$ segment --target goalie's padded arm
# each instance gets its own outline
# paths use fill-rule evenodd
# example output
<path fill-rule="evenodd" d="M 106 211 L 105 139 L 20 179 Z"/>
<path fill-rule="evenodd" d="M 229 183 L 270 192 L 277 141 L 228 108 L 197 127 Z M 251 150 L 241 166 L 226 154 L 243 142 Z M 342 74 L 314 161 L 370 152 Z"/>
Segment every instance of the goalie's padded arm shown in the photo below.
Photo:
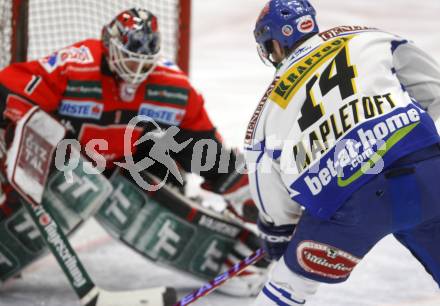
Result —
<path fill-rule="evenodd" d="M 0 120 L 0 128 L 5 129 L 7 126 L 7 121 L 3 114 L 6 108 L 6 100 L 9 93 L 9 90 L 2 85 L 0 83 L 0 115 L 1 113 Z"/>
<path fill-rule="evenodd" d="M 16 122 L 20 119 L 34 106 L 38 104 L 10 90 L 2 84 L 0 82 L 0 110 L 1 116 L 0 123 L 0 127 L 5 128 L 11 121 Z"/>
<path fill-rule="evenodd" d="M 0 85 L 0 129 L 4 130 L 4 139 L 3 139 L 5 147 L 8 147 L 14 137 L 15 123 L 27 113 L 33 106 L 33 104 L 25 99 L 13 93 L 7 88 L 1 84 Z"/>
<path fill-rule="evenodd" d="M 15 130 L 15 125 L 20 119 L 24 117 L 26 113 L 32 109 L 36 104 L 28 99 L 20 95 L 13 92 L 9 89 L 0 83 L 0 129 L 5 130 L 5 141 L 7 146 L 11 143 L 14 136 Z"/>
<path fill-rule="evenodd" d="M 185 129 L 181 129 L 175 138 L 178 143 L 181 143 L 192 138 L 193 140 L 188 146 L 178 153 L 171 153 L 171 155 L 182 167 L 185 171 L 195 173 L 200 175 L 207 181 L 212 182 L 216 182 L 227 176 L 234 171 L 236 159 L 236 155 L 232 153 L 231 149 L 227 148 L 222 142 L 217 135 L 216 128 L 208 131 L 194 131 Z M 207 147 L 203 147 L 203 152 L 201 154 L 202 148 L 201 144 L 206 142 L 208 139 L 211 143 L 213 149 L 215 143 L 215 154 L 207 154 Z M 212 165 L 210 169 L 206 169 L 199 167 L 200 161 L 199 162 L 200 153 L 202 157 L 201 166 L 205 164 Z M 225 156 L 229 156 L 229 160 L 226 160 Z"/>
<path fill-rule="evenodd" d="M 16 117 L 8 118 L 16 121 L 21 118 L 15 118 L 19 115 L 23 116 L 25 114 L 17 113 L 15 107 L 17 98 L 21 102 L 25 101 L 32 106 L 37 105 L 43 110 L 48 113 L 53 113 L 57 109 L 67 83 L 66 75 L 63 70 L 63 66 L 49 74 L 38 61 L 28 61 L 30 62 L 16 63 L 12 64 L 0 71 L 0 94 L 1 114 L 11 114 Z"/>

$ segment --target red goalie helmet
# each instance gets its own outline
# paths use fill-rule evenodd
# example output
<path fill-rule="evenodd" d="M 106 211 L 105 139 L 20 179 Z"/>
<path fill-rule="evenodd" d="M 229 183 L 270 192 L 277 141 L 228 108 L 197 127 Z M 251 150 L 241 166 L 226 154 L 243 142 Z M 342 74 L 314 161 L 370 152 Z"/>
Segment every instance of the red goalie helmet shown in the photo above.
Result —
<path fill-rule="evenodd" d="M 138 84 L 145 80 L 157 64 L 160 52 L 160 34 L 158 31 L 158 24 L 156 16 L 147 10 L 138 8 L 134 8 L 122 12 L 113 19 L 109 24 L 104 26 L 102 32 L 102 41 L 109 65 L 110 69 L 126 82 L 133 84 Z"/>

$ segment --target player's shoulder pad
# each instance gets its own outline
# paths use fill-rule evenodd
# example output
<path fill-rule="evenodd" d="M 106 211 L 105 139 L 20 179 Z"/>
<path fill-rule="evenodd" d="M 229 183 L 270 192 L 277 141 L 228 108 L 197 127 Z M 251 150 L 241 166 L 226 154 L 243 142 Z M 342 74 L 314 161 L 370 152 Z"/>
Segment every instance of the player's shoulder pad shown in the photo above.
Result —
<path fill-rule="evenodd" d="M 51 73 L 60 67 L 72 66 L 89 67 L 97 66 L 99 67 L 102 55 L 102 46 L 100 40 L 92 39 L 88 39 L 63 48 L 56 51 L 49 55 L 38 60 L 42 67 L 49 73 Z"/>
<path fill-rule="evenodd" d="M 319 37 L 324 41 L 328 41 L 333 38 L 350 35 L 361 35 L 369 33 L 373 33 L 375 38 L 380 37 L 385 38 L 391 41 L 391 49 L 393 53 L 398 46 L 405 44 L 411 41 L 393 33 L 383 30 L 376 28 L 365 26 L 339 26 L 320 33 L 319 32 Z"/>
<path fill-rule="evenodd" d="M 155 69 L 152 73 L 154 75 L 166 74 L 170 77 L 181 78 L 188 78 L 186 74 L 179 68 L 175 62 L 166 58 L 162 57 L 158 62 L 158 63 Z"/>
<path fill-rule="evenodd" d="M 377 28 L 365 26 L 351 25 L 347 26 L 338 26 L 319 33 L 318 35 L 325 41 L 329 40 L 336 37 L 343 35 L 356 34 L 356 33 L 369 32 L 375 31 L 376 32 L 381 32 L 381 30 Z"/>
<path fill-rule="evenodd" d="M 188 77 L 173 61 L 163 58 L 162 57 L 152 73 L 150 74 L 152 78 L 161 82 L 162 83 L 167 83 L 173 85 L 190 88 L 191 84 Z"/>
<path fill-rule="evenodd" d="M 180 73 L 182 73 L 182 70 L 179 68 L 175 62 L 167 58 L 163 57 L 162 57 L 159 59 L 158 66 L 177 72 Z"/>

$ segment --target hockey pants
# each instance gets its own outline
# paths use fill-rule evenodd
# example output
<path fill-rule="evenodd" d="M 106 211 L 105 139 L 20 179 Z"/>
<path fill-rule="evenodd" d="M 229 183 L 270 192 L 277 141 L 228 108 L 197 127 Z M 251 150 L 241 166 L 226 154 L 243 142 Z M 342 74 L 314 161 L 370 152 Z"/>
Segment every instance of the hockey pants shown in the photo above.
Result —
<path fill-rule="evenodd" d="M 322 220 L 312 216 L 306 212 L 302 216 L 292 240 L 284 256 L 285 263 L 289 269 L 299 275 L 318 282 L 337 283 L 346 280 L 359 261 L 384 237 L 389 234 L 393 234 L 417 259 L 440 286 L 440 145 L 434 145 L 411 154 L 399 160 L 374 178 L 351 196 L 349 200 L 340 208 L 330 220 Z"/>

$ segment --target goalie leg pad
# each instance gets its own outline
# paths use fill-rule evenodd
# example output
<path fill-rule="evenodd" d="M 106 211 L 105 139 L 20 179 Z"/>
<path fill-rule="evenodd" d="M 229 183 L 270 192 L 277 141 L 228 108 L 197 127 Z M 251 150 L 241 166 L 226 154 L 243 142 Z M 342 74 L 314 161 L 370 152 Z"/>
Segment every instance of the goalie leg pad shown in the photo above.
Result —
<path fill-rule="evenodd" d="M 153 194 L 147 194 L 131 181 L 119 174 L 115 174 L 111 179 L 114 189 L 113 194 L 99 211 L 96 218 L 109 233 L 150 260 L 175 268 L 206 280 L 210 280 L 226 269 L 228 262 L 236 262 L 249 255 L 258 248 L 258 237 L 237 223 L 226 220 L 223 216 L 212 211 L 202 208 L 166 185 Z M 235 295 L 249 295 L 250 273 L 243 290 L 229 292 Z M 265 275 L 267 268 L 262 266 L 254 278 Z M 246 248 L 241 249 L 237 246 L 243 244 Z M 265 282 L 260 279 L 256 284 Z M 255 289 L 254 294 L 259 290 Z"/>
<path fill-rule="evenodd" d="M 101 306 L 105 306 L 109 305 L 116 306 L 139 306 L 143 305 L 148 306 L 171 306 L 175 304 L 177 300 L 177 296 L 176 292 L 173 288 L 161 287 L 147 289 L 134 291 L 120 292 L 114 292 L 101 290 L 99 295 L 96 301 L 92 301 L 92 303 L 85 305 Z"/>
<path fill-rule="evenodd" d="M 50 175 L 43 197 L 43 205 L 49 208 L 54 218 L 61 227 L 65 233 L 70 233 L 79 228 L 82 223 L 93 215 L 98 208 L 102 205 L 110 193 L 112 188 L 109 182 L 102 175 L 86 174 L 83 170 L 83 160 L 81 160 L 78 167 L 72 173 L 73 180 L 69 182 L 65 178 L 64 173 L 56 171 Z M 30 216 L 21 205 L 17 198 L 17 201 L 11 204 L 13 209 L 11 215 L 1 220 L 0 221 L 0 282 L 4 282 L 15 275 L 21 272 L 25 267 L 34 262 L 41 256 L 47 252 L 47 248 L 37 229 L 32 221 Z M 13 197 L 8 197 L 9 201 Z"/>
<path fill-rule="evenodd" d="M 229 295 L 241 297 L 248 297 L 255 296 L 260 292 L 268 278 L 269 263 L 264 259 L 250 266 L 243 272 L 237 276 L 229 280 L 224 284 L 218 288 L 218 291 Z M 222 270 L 226 271 L 232 267 L 237 262 L 242 260 L 255 249 L 241 242 L 237 242 L 232 250 L 223 266 Z"/>

